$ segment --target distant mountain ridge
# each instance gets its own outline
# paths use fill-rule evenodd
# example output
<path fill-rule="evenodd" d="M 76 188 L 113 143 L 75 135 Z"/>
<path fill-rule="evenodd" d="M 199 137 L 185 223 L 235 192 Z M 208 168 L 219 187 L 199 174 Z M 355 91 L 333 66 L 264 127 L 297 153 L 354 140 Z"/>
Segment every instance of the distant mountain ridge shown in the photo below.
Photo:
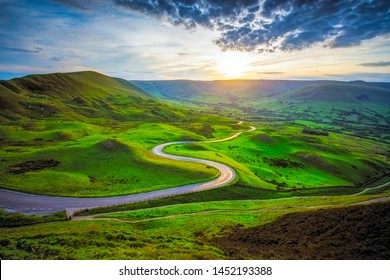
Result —
<path fill-rule="evenodd" d="M 227 111 L 223 108 L 229 107 L 242 113 L 242 117 L 249 120 L 263 119 L 272 120 L 309 120 L 319 123 L 324 122 L 342 126 L 349 130 L 348 125 L 371 125 L 385 127 L 390 127 L 390 83 L 375 83 L 360 81 L 345 82 L 320 80 L 316 81 L 261 80 L 200 81 L 178 80 L 180 81 L 133 81 L 134 84 L 160 99 L 192 103 L 204 106 L 212 106 L 214 111 L 223 114 Z M 362 127 L 358 133 L 363 135 L 368 128 Z M 381 134 L 373 130 L 369 133 Z M 382 133 L 387 135 L 387 131 Z"/>
<path fill-rule="evenodd" d="M 358 81 L 347 82 L 320 80 L 312 81 L 274 80 L 243 80 L 211 81 L 173 80 L 172 80 L 170 81 L 131 81 L 136 85 L 148 92 L 158 97 L 175 100 L 192 101 L 207 100 L 212 103 L 215 102 L 229 103 L 239 97 L 247 99 L 270 97 L 277 95 L 284 95 L 293 94 L 297 97 L 299 91 L 301 95 L 305 95 L 305 90 L 310 90 L 315 88 L 319 91 L 327 87 L 337 87 L 341 90 L 347 89 L 350 93 L 351 90 L 355 92 L 365 90 L 370 91 L 374 91 L 379 94 L 390 94 L 390 83 L 381 83 Z M 211 100 L 210 96 L 215 97 Z"/>

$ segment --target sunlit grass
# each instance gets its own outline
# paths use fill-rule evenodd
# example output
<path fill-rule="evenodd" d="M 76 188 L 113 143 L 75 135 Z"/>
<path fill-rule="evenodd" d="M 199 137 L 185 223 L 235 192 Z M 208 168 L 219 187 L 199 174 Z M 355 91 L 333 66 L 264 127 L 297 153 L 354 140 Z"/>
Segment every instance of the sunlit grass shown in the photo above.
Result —
<path fill-rule="evenodd" d="M 211 159 L 233 166 L 240 176 L 239 183 L 258 187 L 285 190 L 299 188 L 309 188 L 339 186 L 350 186 L 365 183 L 367 178 L 380 177 L 389 167 L 386 157 L 386 145 L 369 140 L 341 134 L 331 133 L 327 136 L 309 135 L 302 133 L 302 127 L 295 125 L 289 125 L 277 126 L 271 129 L 259 123 L 257 131 L 251 132 L 245 132 L 239 137 L 228 142 L 208 143 L 190 146 L 182 145 L 168 146 L 165 152 Z"/>
<path fill-rule="evenodd" d="M 155 146 L 164 142 L 198 138 L 205 139 L 201 136 L 188 130 L 181 129 L 173 125 L 154 123 L 156 124 L 144 124 L 126 128 L 125 125 L 119 128 L 107 129 L 86 124 L 76 124 L 64 123 L 64 130 L 60 130 L 61 124 L 55 126 L 50 124 L 51 130 L 45 130 L 45 138 L 34 140 L 37 136 L 35 130 L 31 136 L 29 132 L 12 133 L 13 140 L 9 140 L 9 145 L 0 151 L 3 159 L 0 163 L 0 170 L 2 174 L 0 181 L 7 188 L 33 193 L 69 196 L 107 196 L 137 193 L 173 187 L 213 179 L 219 174 L 217 170 L 200 164 L 174 161 L 153 155 L 150 150 Z M 48 169 L 32 171 L 21 174 L 15 174 L 8 172 L 12 166 L 28 161 L 41 160 L 44 159 L 55 159 L 61 163 L 56 167 Z M 79 130 L 69 129 L 73 127 Z M 12 146 L 14 142 L 18 146 Z"/>

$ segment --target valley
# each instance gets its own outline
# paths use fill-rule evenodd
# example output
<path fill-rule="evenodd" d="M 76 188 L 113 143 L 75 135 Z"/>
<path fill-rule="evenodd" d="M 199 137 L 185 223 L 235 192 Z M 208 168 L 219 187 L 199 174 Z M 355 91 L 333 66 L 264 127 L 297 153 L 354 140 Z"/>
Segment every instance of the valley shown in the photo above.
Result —
<path fill-rule="evenodd" d="M 274 223 L 277 229 L 279 218 L 309 215 L 315 209 L 314 219 L 321 220 L 321 212 L 331 208 L 335 217 L 353 205 L 376 208 L 388 215 L 390 166 L 390 84 L 361 82 L 241 80 L 223 81 L 127 81 L 88 71 L 75 73 L 36 75 L 0 82 L 0 160 L 1 212 L 0 259 L 177 259 L 290 258 L 283 248 L 273 254 L 248 253 L 245 243 L 239 245 L 240 251 L 232 250 L 229 244 L 238 244 L 234 232 L 256 236 L 251 230 Z M 206 185 L 222 174 L 218 166 L 225 166 L 235 174 L 215 188 L 193 193 L 183 192 L 131 201 L 121 198 L 141 196 L 147 193 L 167 193 L 177 187 Z M 57 199 L 51 211 L 44 211 L 31 200 L 27 210 L 7 205 L 7 190 L 37 195 L 43 200 Z M 364 253 L 345 255 L 329 253 L 330 258 L 366 258 L 374 256 Z M 389 249 L 381 247 L 378 252 L 380 259 L 389 255 Z M 65 208 L 78 208 L 69 222 Z M 113 201 L 107 204 L 82 203 L 89 200 Z M 66 206 L 65 200 L 79 201 L 77 207 Z M 311 254 L 300 253 L 301 258 L 313 258 Z M 186 156 L 198 160 L 182 161 Z M 211 167 L 205 161 L 219 164 Z"/>

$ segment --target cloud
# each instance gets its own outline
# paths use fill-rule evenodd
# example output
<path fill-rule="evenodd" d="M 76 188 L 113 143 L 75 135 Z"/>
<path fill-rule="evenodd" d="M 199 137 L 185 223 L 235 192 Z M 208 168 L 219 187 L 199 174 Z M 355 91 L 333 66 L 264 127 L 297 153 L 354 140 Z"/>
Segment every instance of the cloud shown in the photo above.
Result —
<path fill-rule="evenodd" d="M 50 61 L 59 62 L 71 62 L 80 61 L 80 57 L 75 55 L 56 55 L 49 58 Z"/>
<path fill-rule="evenodd" d="M 390 61 L 385 62 L 383 61 L 379 62 L 375 62 L 367 63 L 358 64 L 361 66 L 372 67 L 383 67 L 390 66 Z"/>
<path fill-rule="evenodd" d="M 83 11 L 93 10 L 98 5 L 105 2 L 109 2 L 106 0 L 50 0 L 53 2 L 61 4 L 66 6 L 72 9 Z"/>
<path fill-rule="evenodd" d="M 259 74 L 274 75 L 283 74 L 286 72 L 272 71 L 264 71 L 262 72 L 256 72 Z"/>
<path fill-rule="evenodd" d="M 15 52 L 25 53 L 36 54 L 41 54 L 44 50 L 44 48 L 40 47 L 35 47 L 31 49 L 23 48 L 15 48 L 7 47 L 3 47 L 4 49 L 9 50 Z"/>
<path fill-rule="evenodd" d="M 174 1 L 169 0 L 116 0 L 115 5 L 122 8 L 167 20 L 173 24 L 191 28 L 198 26 L 220 31 L 220 37 L 214 42 L 225 50 L 263 51 L 272 52 L 278 49 L 285 51 L 292 51 L 307 48 L 316 44 L 321 44 L 331 48 L 348 47 L 358 45 L 364 40 L 370 39 L 390 33 L 390 11 L 387 0 L 370 1 L 362 0 L 319 1 L 303 0 L 181 0 Z"/>
<path fill-rule="evenodd" d="M 188 28 L 192 28 L 197 25 L 205 27 L 213 28 L 217 27 L 223 29 L 225 21 L 227 23 L 234 22 L 237 18 L 241 18 L 241 12 L 258 5 L 258 0 L 179 0 L 175 1 L 165 0 L 156 1 L 150 0 L 116 0 L 115 4 L 120 7 L 134 11 L 140 12 L 149 15 L 167 19 L 172 23 L 176 25 L 182 25 Z"/>

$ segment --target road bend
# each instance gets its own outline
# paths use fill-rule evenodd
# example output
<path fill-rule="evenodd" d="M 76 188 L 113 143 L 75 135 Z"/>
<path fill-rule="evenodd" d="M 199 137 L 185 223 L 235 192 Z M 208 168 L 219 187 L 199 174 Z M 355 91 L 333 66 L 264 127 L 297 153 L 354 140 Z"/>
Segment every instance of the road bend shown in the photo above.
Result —
<path fill-rule="evenodd" d="M 170 145 L 197 143 L 209 143 L 227 141 L 234 139 L 241 135 L 241 131 L 229 137 L 223 139 L 206 141 L 182 141 L 165 143 L 157 146 L 152 149 L 153 154 L 173 160 L 198 163 L 213 167 L 219 170 L 219 176 L 212 180 L 204 182 L 185 185 L 172 188 L 142 193 L 121 196 L 107 197 L 84 198 L 38 195 L 9 190 L 0 188 L 0 207 L 9 212 L 17 212 L 26 214 L 45 215 L 50 214 L 64 210 L 71 216 L 75 210 L 89 209 L 106 206 L 111 206 L 146 201 L 161 198 L 174 196 L 212 189 L 224 186 L 230 183 L 235 179 L 236 175 L 235 171 L 230 167 L 224 164 L 208 160 L 182 156 L 173 155 L 163 152 L 164 148 Z M 252 127 L 249 131 L 252 131 L 256 128 Z"/>

